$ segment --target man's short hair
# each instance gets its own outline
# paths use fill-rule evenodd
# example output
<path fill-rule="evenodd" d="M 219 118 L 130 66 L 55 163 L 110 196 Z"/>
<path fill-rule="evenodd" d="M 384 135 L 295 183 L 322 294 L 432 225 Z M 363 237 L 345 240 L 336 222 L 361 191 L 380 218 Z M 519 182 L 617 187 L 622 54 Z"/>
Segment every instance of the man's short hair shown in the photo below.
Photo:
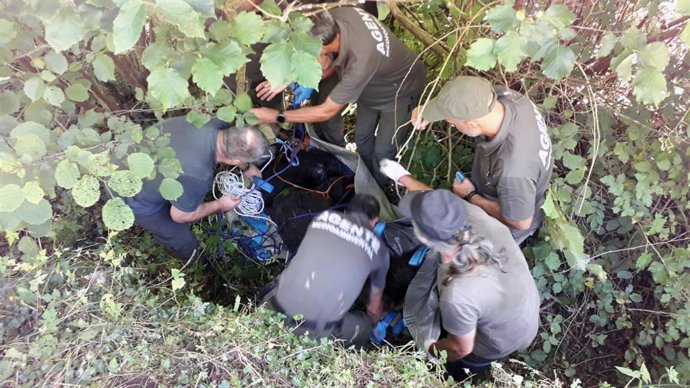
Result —
<path fill-rule="evenodd" d="M 263 156 L 267 154 L 267 147 L 268 143 L 264 134 L 258 129 L 250 126 L 246 126 L 241 129 L 233 126 L 222 130 L 221 148 L 226 157 L 248 163 L 254 162 L 258 160 Z"/>
<path fill-rule="evenodd" d="M 315 23 L 309 33 L 312 37 L 320 39 L 323 45 L 331 44 L 339 32 L 339 28 L 328 11 L 323 11 L 311 16 L 311 20 Z"/>
<path fill-rule="evenodd" d="M 348 205 L 346 211 L 348 213 L 357 213 L 365 215 L 370 221 L 380 216 L 380 205 L 378 201 L 374 196 L 367 194 L 356 194 L 352 199 Z"/>

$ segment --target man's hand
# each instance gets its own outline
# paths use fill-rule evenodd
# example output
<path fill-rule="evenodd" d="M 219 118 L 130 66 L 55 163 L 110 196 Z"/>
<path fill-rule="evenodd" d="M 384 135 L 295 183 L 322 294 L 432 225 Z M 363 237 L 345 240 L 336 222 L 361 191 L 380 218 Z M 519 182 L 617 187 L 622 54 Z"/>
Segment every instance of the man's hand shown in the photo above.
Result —
<path fill-rule="evenodd" d="M 220 198 L 216 200 L 220 211 L 225 212 L 232 210 L 239 205 L 242 199 L 238 196 L 233 196 L 225 195 Z"/>
<path fill-rule="evenodd" d="M 389 159 L 382 159 L 379 164 L 381 173 L 382 173 L 397 183 L 401 177 L 411 175 L 409 171 L 408 171 L 401 165 L 399 163 Z"/>
<path fill-rule="evenodd" d="M 454 180 L 453 187 L 453 192 L 460 196 L 463 200 L 470 192 L 475 191 L 475 187 L 471 180 L 466 178 L 461 182 Z"/>
<path fill-rule="evenodd" d="M 272 124 L 276 123 L 276 118 L 278 114 L 277 110 L 270 108 L 263 107 L 261 108 L 254 108 L 250 110 L 257 118 L 261 124 Z"/>
<path fill-rule="evenodd" d="M 377 303 L 379 304 L 374 303 L 374 305 L 370 304 L 367 308 L 367 314 L 371 317 L 373 326 L 376 326 L 378 323 L 383 317 L 383 307 L 382 303 Z"/>
<path fill-rule="evenodd" d="M 421 115 L 421 107 L 419 106 L 415 108 L 414 108 L 411 114 L 411 122 L 414 128 L 417 129 L 423 129 L 427 127 L 429 123 L 429 121 L 424 119 Z"/>
<path fill-rule="evenodd" d="M 287 88 L 289 84 L 280 85 L 275 87 L 272 87 L 269 81 L 263 81 L 255 88 L 257 98 L 264 101 L 268 101 L 273 99 L 277 95 L 283 92 Z"/>
<path fill-rule="evenodd" d="M 244 177 L 250 179 L 248 180 L 253 180 L 254 177 L 262 178 L 262 174 L 258 167 L 253 164 L 249 164 L 247 169 L 245 169 L 242 173 Z"/>

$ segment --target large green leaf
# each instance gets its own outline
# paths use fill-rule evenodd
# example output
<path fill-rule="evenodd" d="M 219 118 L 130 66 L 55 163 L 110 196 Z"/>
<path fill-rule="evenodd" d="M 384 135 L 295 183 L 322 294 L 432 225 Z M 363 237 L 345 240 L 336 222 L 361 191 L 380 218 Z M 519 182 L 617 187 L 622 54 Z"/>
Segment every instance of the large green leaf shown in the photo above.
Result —
<path fill-rule="evenodd" d="M 576 57 L 571 48 L 558 45 L 556 45 L 545 55 L 542 66 L 542 71 L 544 75 L 555 80 L 561 79 L 571 73 L 575 63 Z"/>
<path fill-rule="evenodd" d="M 146 20 L 147 14 L 142 0 L 127 0 L 120 8 L 119 12 L 113 22 L 113 36 L 114 52 L 118 54 L 126 51 L 133 47 L 138 40 Z"/>
<path fill-rule="evenodd" d="M 69 12 L 64 12 L 55 19 L 45 24 L 45 40 L 54 50 L 60 52 L 68 49 L 73 45 L 81 41 L 84 37 L 84 33 L 82 30 L 82 22 L 77 13 Z"/>
<path fill-rule="evenodd" d="M 558 30 L 564 29 L 572 24 L 575 20 L 576 16 L 573 12 L 569 10 L 567 6 L 559 4 L 554 4 L 549 7 L 544 13 L 542 19 L 550 24 Z"/>
<path fill-rule="evenodd" d="M 106 82 L 115 80 L 115 73 L 114 75 L 115 66 L 113 61 L 110 56 L 102 53 L 96 56 L 92 64 L 96 78 L 101 81 Z"/>
<path fill-rule="evenodd" d="M 51 219 L 53 214 L 50 203 L 46 199 L 41 199 L 36 205 L 26 201 L 16 210 L 16 216 L 21 220 L 30 225 L 40 225 Z"/>
<path fill-rule="evenodd" d="M 295 50 L 305 52 L 312 55 L 317 57 L 320 55 L 322 44 L 320 39 L 311 36 L 305 32 L 294 32 L 290 37 L 291 40 L 295 49 Z"/>
<path fill-rule="evenodd" d="M 83 102 L 89 99 L 88 89 L 80 83 L 74 83 L 65 89 L 65 93 L 70 100 L 77 102 Z"/>
<path fill-rule="evenodd" d="M 43 94 L 43 98 L 50 104 L 59 108 L 65 100 L 65 96 L 63 92 L 59 87 L 51 85 L 47 87 Z"/>
<path fill-rule="evenodd" d="M 265 31 L 263 19 L 259 15 L 253 12 L 242 12 L 235 17 L 232 27 L 232 35 L 241 43 L 245 45 L 250 45 L 260 41 Z"/>
<path fill-rule="evenodd" d="M 47 153 L 46 145 L 42 139 L 35 134 L 31 133 L 31 134 L 22 135 L 17 137 L 14 147 L 16 153 L 24 163 L 31 163 L 43 157 Z"/>
<path fill-rule="evenodd" d="M 131 171 L 127 170 L 118 170 L 112 174 L 107 185 L 123 197 L 131 197 L 137 194 L 142 189 L 142 182 L 140 178 Z"/>
<path fill-rule="evenodd" d="M 525 38 L 521 36 L 516 32 L 510 31 L 496 41 L 495 46 L 495 50 L 498 61 L 501 65 L 503 65 L 506 71 L 511 72 L 516 70 L 518 65 L 525 59 L 527 55 L 523 48 L 525 44 Z"/>
<path fill-rule="evenodd" d="M 77 182 L 80 176 L 79 170 L 76 164 L 66 159 L 64 159 L 58 163 L 55 170 L 55 178 L 58 185 L 66 189 L 71 189 Z"/>
<path fill-rule="evenodd" d="M 0 187 L 0 212 L 10 212 L 14 211 L 24 202 L 25 198 L 25 193 L 23 189 L 19 186 L 15 184 L 7 184 Z"/>
<path fill-rule="evenodd" d="M 605 34 L 601 39 L 599 45 L 600 46 L 597 51 L 596 56 L 597 58 L 601 58 L 606 56 L 610 54 L 613 50 L 618 40 L 611 32 Z"/>
<path fill-rule="evenodd" d="M 250 96 L 246 93 L 242 93 L 236 97 L 234 104 L 237 109 L 238 112 L 243 113 L 249 111 L 252 107 L 252 102 Z"/>
<path fill-rule="evenodd" d="M 183 0 L 187 3 L 193 7 L 193 9 L 204 16 L 214 18 L 215 16 L 215 9 L 213 0 Z"/>
<path fill-rule="evenodd" d="M 321 79 L 322 73 L 321 65 L 320 65 L 316 56 L 302 52 L 295 51 L 292 55 L 292 73 L 295 77 L 295 81 L 301 85 L 310 88 L 317 89 Z"/>
<path fill-rule="evenodd" d="M 507 1 L 505 4 L 494 7 L 487 12 L 486 21 L 490 24 L 492 31 L 499 33 L 503 33 L 511 29 L 519 23 L 515 10 L 513 9 L 514 1 Z"/>
<path fill-rule="evenodd" d="M 154 167 L 154 163 L 152 158 L 148 155 L 144 153 L 138 152 L 140 153 L 133 153 L 127 157 L 127 163 L 130 170 L 133 174 L 139 178 L 143 179 L 149 177 L 153 171 Z"/>
<path fill-rule="evenodd" d="M 183 187 L 177 180 L 170 178 L 164 178 L 161 183 L 159 189 L 163 197 L 167 200 L 175 200 L 181 196 L 183 192 Z"/>
<path fill-rule="evenodd" d="M 223 74 L 218 66 L 209 58 L 202 57 L 197 60 L 192 68 L 192 74 L 193 80 L 201 89 L 210 94 L 213 95 L 223 86 Z"/>
<path fill-rule="evenodd" d="M 632 75 L 632 66 L 633 54 L 630 54 L 618 64 L 615 69 L 619 80 L 623 82 L 628 82 Z"/>
<path fill-rule="evenodd" d="M 686 16 L 690 15 L 690 0 L 677 0 L 676 7 L 676 12 L 677 12 L 682 15 L 686 15 Z"/>
<path fill-rule="evenodd" d="M 47 69 L 54 73 L 59 75 L 65 72 L 68 67 L 68 63 L 66 59 L 62 54 L 57 52 L 51 51 L 43 57 Z"/>
<path fill-rule="evenodd" d="M 156 0 L 156 4 L 157 8 L 169 23 L 174 24 L 185 36 L 192 37 L 204 38 L 204 27 L 203 22 L 199 15 L 191 5 L 182 0 Z"/>
<path fill-rule="evenodd" d="M 191 97 L 188 90 L 187 80 L 182 78 L 174 69 L 168 68 L 158 68 L 153 70 L 147 79 L 149 87 L 149 94 L 161 103 L 164 110 L 183 103 L 187 98 Z"/>
<path fill-rule="evenodd" d="M 108 200 L 102 209 L 102 216 L 105 226 L 112 230 L 119 231 L 125 230 L 132 226 L 134 222 L 134 215 L 131 209 L 121 198 L 114 198 Z"/>
<path fill-rule="evenodd" d="M 221 44 L 211 43 L 207 44 L 202 50 L 202 55 L 212 60 L 221 70 L 224 75 L 228 75 L 237 71 L 241 66 L 249 61 L 244 50 L 240 47 L 238 43 L 232 40 L 229 40 Z"/>
<path fill-rule="evenodd" d="M 670 58 L 669 50 L 663 42 L 654 42 L 649 44 L 648 44 L 638 52 L 638 59 L 643 67 L 652 68 L 662 71 L 668 65 Z"/>
<path fill-rule="evenodd" d="M 690 47 L 690 22 L 687 22 L 685 26 L 680 35 L 680 39 L 684 42 L 687 47 Z"/>
<path fill-rule="evenodd" d="M 221 108 L 216 113 L 218 118 L 226 122 L 230 123 L 234 122 L 236 114 L 236 111 L 234 106 L 229 105 Z"/>
<path fill-rule="evenodd" d="M 4 19 L 0 19 L 0 45 L 4 45 L 12 40 L 17 36 L 18 32 L 16 24 L 8 20 Z"/>
<path fill-rule="evenodd" d="M 156 68 L 161 67 L 165 67 L 166 63 L 173 57 L 175 56 L 175 52 L 166 44 L 159 42 L 157 42 L 150 45 L 142 52 L 141 62 L 150 72 Z"/>
<path fill-rule="evenodd" d="M 496 65 L 497 59 L 493 51 L 496 42 L 492 39 L 484 38 L 480 38 L 472 44 L 467 53 L 467 58 L 466 65 L 482 71 L 488 70 L 492 68 Z"/>
<path fill-rule="evenodd" d="M 200 128 L 205 124 L 211 120 L 211 116 L 209 114 L 203 113 L 196 109 L 189 112 L 186 116 L 187 121 L 195 126 L 195 127 Z"/>
<path fill-rule="evenodd" d="M 11 91 L 7 90 L 0 93 L 0 115 L 10 115 L 17 111 L 20 107 L 20 103 L 18 97 Z"/>
<path fill-rule="evenodd" d="M 100 197 L 100 185 L 98 179 L 92 175 L 83 175 L 74 186 L 71 191 L 74 199 L 77 204 L 83 207 L 89 207 L 96 203 Z"/>
<path fill-rule="evenodd" d="M 657 105 L 667 97 L 668 95 L 666 80 L 662 72 L 653 68 L 641 68 L 635 75 L 633 79 L 633 93 L 638 101 L 644 104 L 648 104 Z"/>
<path fill-rule="evenodd" d="M 260 60 L 261 62 L 261 71 L 268 81 L 273 85 L 283 85 L 291 81 L 290 76 L 290 70 L 292 67 L 292 48 L 286 43 L 282 42 L 280 43 L 273 43 L 266 47 Z"/>
<path fill-rule="evenodd" d="M 30 134 L 34 134 L 41 138 L 43 142 L 47 144 L 51 143 L 51 132 L 42 124 L 30 121 L 26 121 L 18 125 L 9 133 L 12 138 L 17 138 L 20 136 Z"/>
<path fill-rule="evenodd" d="M 25 81 L 23 88 L 24 93 L 28 97 L 33 101 L 35 101 L 42 98 L 45 91 L 46 87 L 42 80 L 36 76 Z"/>

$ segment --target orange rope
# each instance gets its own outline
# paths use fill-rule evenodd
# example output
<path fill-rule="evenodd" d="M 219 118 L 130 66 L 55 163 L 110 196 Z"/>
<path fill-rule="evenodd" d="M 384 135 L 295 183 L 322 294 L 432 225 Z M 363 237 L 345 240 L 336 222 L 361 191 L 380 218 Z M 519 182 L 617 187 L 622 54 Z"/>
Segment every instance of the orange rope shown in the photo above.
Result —
<path fill-rule="evenodd" d="M 278 179 L 291 186 L 305 191 L 315 193 L 323 196 L 324 198 L 329 199 L 330 197 L 330 192 L 336 183 L 347 177 L 350 177 L 350 175 L 344 175 L 339 177 L 332 182 L 326 190 L 322 191 L 315 190 L 306 188 L 284 179 L 279 175 L 275 175 Z M 276 174 L 276 163 L 273 166 L 273 173 Z"/>

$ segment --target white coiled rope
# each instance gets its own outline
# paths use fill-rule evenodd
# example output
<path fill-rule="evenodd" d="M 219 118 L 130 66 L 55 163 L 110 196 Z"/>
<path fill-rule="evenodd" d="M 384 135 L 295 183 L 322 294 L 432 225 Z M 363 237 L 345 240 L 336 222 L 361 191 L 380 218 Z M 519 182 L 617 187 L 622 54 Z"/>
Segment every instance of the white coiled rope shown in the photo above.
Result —
<path fill-rule="evenodd" d="M 223 195 L 238 196 L 241 198 L 239 205 L 234 209 L 236 213 L 245 216 L 255 216 L 261 213 L 264 208 L 264 201 L 261 193 L 257 190 L 245 187 L 242 177 L 229 171 L 222 171 L 217 174 L 215 178 L 214 185 Z"/>

